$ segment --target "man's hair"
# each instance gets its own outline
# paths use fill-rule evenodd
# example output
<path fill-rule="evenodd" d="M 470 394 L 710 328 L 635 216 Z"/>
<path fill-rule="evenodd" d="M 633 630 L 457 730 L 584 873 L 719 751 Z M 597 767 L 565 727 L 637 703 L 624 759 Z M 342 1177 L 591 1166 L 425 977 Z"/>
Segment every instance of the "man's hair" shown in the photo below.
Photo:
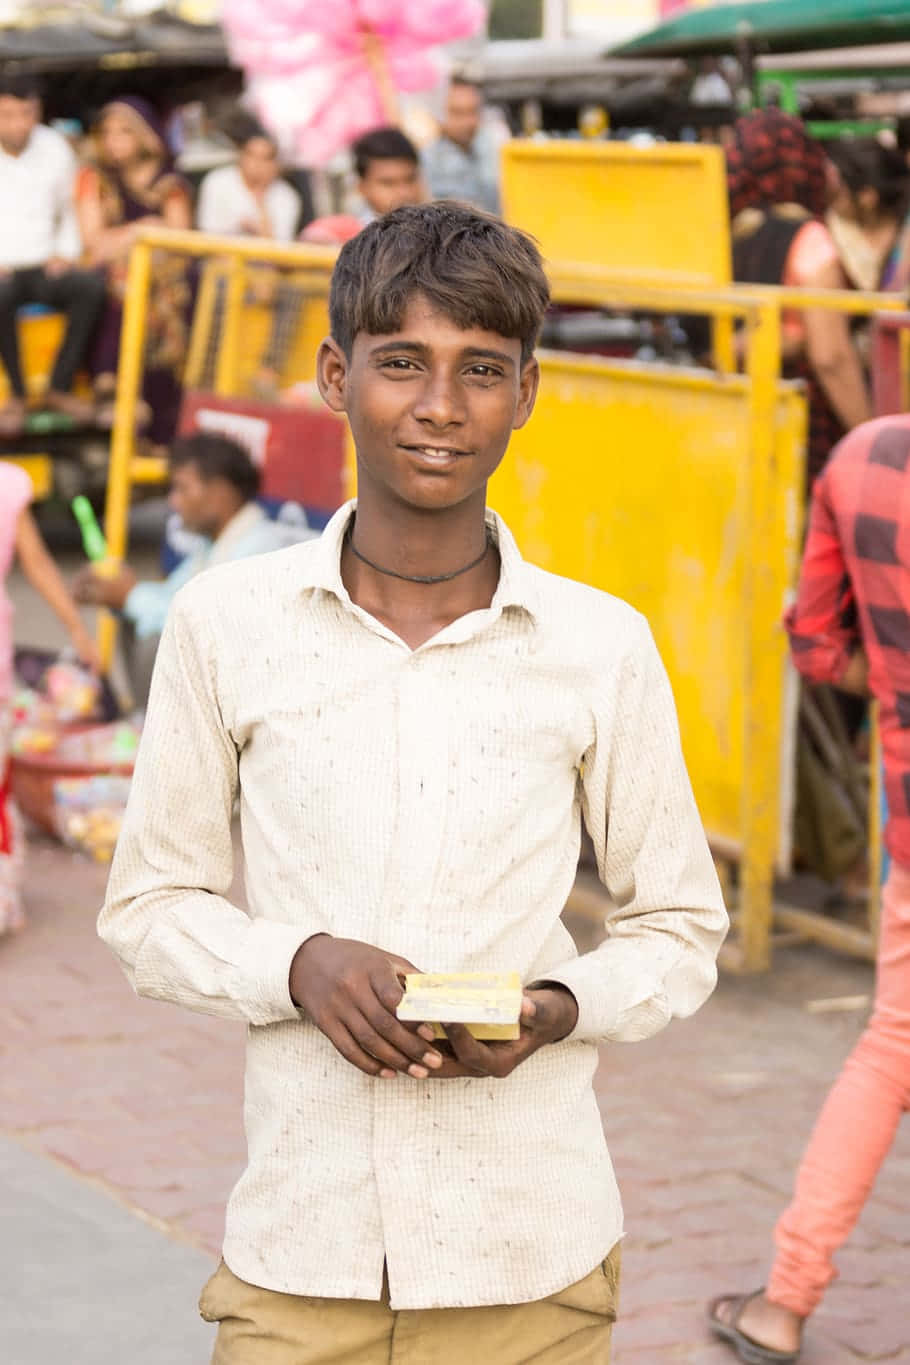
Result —
<path fill-rule="evenodd" d="M 201 431 L 189 435 L 177 437 L 171 445 L 169 461 L 172 469 L 193 464 L 204 480 L 222 479 L 232 484 L 247 503 L 254 500 L 260 491 L 261 481 L 260 473 L 247 452 L 238 442 L 216 433 Z"/>
<path fill-rule="evenodd" d="M 270 143 L 277 153 L 278 149 L 277 139 L 266 129 L 254 115 L 243 109 L 233 109 L 222 121 L 221 126 L 224 133 L 237 148 L 241 149 L 252 140 L 261 139 Z"/>
<path fill-rule="evenodd" d="M 461 328 L 477 327 L 521 342 L 523 363 L 532 355 L 550 297 L 539 250 L 530 236 L 491 215 L 448 200 L 402 207 L 369 224 L 340 250 L 332 278 L 329 305 L 332 337 L 349 357 L 357 333 L 386 334 L 399 328 L 410 300 L 419 295 Z"/>
<path fill-rule="evenodd" d="M 419 155 L 413 143 L 400 129 L 392 127 L 381 127 L 366 134 L 355 141 L 352 147 L 352 155 L 356 175 L 361 179 L 367 174 L 373 161 L 397 159 L 406 160 L 415 166 L 419 165 Z"/>
<path fill-rule="evenodd" d="M 41 100 L 43 93 L 42 82 L 38 75 L 33 73 L 0 70 L 0 97 L 12 97 L 23 101 L 30 100 Z"/>
<path fill-rule="evenodd" d="M 449 82 L 449 88 L 456 87 L 473 89 L 482 96 L 484 93 L 482 84 L 478 81 L 463 73 L 454 72 L 451 76 Z"/>
<path fill-rule="evenodd" d="M 902 217 L 905 211 L 910 190 L 910 172 L 904 154 L 895 147 L 885 145 L 872 136 L 831 142 L 827 148 L 828 157 L 838 170 L 845 185 L 853 196 L 868 188 L 874 189 L 878 195 L 880 207 L 886 211 Z"/>

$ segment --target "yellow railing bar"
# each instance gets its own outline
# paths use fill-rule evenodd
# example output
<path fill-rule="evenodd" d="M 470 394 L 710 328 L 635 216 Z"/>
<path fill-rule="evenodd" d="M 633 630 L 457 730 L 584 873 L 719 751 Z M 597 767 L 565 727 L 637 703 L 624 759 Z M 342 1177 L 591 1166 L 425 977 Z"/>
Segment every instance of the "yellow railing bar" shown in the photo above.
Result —
<path fill-rule="evenodd" d="M 781 340 L 780 312 L 772 298 L 764 297 L 753 320 L 746 366 L 750 382 L 749 415 L 751 447 L 746 485 L 746 567 L 744 583 L 744 685 L 745 691 L 744 778 L 741 813 L 743 859 L 740 871 L 740 950 L 743 968 L 753 971 L 766 969 L 770 961 L 770 937 L 773 914 L 773 870 L 777 843 L 780 778 L 780 746 L 768 744 L 763 724 L 781 690 L 781 652 L 774 648 L 767 632 L 780 620 L 781 604 L 773 570 L 767 560 L 767 546 L 774 543 L 774 499 L 773 473 Z"/>
<path fill-rule="evenodd" d="M 191 330 L 189 347 L 184 372 L 184 382 L 187 387 L 194 388 L 200 384 L 204 369 L 207 351 L 211 336 L 210 332 L 194 324 Z M 196 316 L 214 320 L 216 312 L 217 291 L 220 274 L 217 262 L 211 261 L 203 268 L 196 303 Z"/>
<path fill-rule="evenodd" d="M 131 484 L 131 462 L 136 424 L 137 406 L 142 383 L 145 333 L 151 265 L 151 244 L 140 240 L 130 255 L 126 284 L 114 420 L 112 433 L 105 516 L 105 531 L 110 557 L 121 560 L 126 554 Z M 110 668 L 116 638 L 116 620 L 110 613 L 102 613 L 99 628 L 99 650 L 104 668 Z"/>
<path fill-rule="evenodd" d="M 226 271 L 227 280 L 224 303 L 224 313 L 221 326 L 221 336 L 215 382 L 215 392 L 221 396 L 228 397 L 235 393 L 242 322 L 242 312 L 246 287 L 246 262 L 236 254 L 231 256 Z"/>
<path fill-rule="evenodd" d="M 191 230 L 179 230 L 147 225 L 137 235 L 137 242 L 143 244 L 181 254 L 199 257 L 225 256 L 290 267 L 300 266 L 323 270 L 329 276 L 338 254 L 337 248 L 297 243 L 280 243 L 267 238 L 247 237 L 226 237 L 206 234 Z"/>

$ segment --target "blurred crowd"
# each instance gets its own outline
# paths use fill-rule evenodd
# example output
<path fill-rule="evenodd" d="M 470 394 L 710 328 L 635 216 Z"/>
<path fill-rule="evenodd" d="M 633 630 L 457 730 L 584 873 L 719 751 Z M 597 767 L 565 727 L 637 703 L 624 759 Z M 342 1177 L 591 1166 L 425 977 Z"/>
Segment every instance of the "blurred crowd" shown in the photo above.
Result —
<path fill-rule="evenodd" d="M 0 412 L 0 439 L 21 435 L 28 416 L 28 393 L 19 350 L 16 317 L 23 305 L 44 305 L 65 314 L 66 327 L 41 408 L 102 429 L 111 427 L 129 255 L 138 232 L 149 223 L 225 236 L 247 235 L 287 242 L 343 243 L 375 216 L 428 198 L 455 197 L 494 212 L 498 207 L 497 145 L 487 133 L 481 90 L 463 78 L 451 81 L 438 133 L 420 151 L 401 129 L 375 128 L 352 146 L 348 211 L 314 217 L 307 176 L 284 166 L 276 139 L 244 111 L 235 108 L 222 130 L 233 150 L 229 160 L 206 173 L 197 185 L 177 167 L 172 132 L 148 99 L 127 94 L 104 105 L 85 137 L 71 138 L 41 121 L 41 87 L 35 76 L 0 75 L 0 354 L 10 393 Z M 180 404 L 180 379 L 187 351 L 194 284 L 193 274 L 177 256 L 155 260 L 150 297 L 140 427 L 151 449 L 163 450 L 174 433 Z M 261 386 L 269 394 L 280 366 L 280 337 L 286 336 L 294 299 L 279 292 L 274 298 L 275 344 L 263 358 Z M 92 394 L 74 393 L 76 373 L 89 369 Z"/>

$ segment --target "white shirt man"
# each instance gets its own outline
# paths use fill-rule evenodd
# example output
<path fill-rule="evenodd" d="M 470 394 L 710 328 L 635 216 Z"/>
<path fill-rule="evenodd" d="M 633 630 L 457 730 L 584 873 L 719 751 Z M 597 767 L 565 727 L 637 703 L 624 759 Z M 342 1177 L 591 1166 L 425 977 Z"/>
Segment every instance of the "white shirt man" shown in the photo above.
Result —
<path fill-rule="evenodd" d="M 197 226 L 201 231 L 219 235 L 249 235 L 270 237 L 278 241 L 289 242 L 295 238 L 302 207 L 300 196 L 288 183 L 281 179 L 277 145 L 258 128 L 242 142 L 238 162 L 211 171 L 202 182 L 197 210 Z"/>
<path fill-rule="evenodd" d="M 0 413 L 0 436 L 17 436 L 24 428 L 26 387 L 21 367 L 16 320 L 17 309 L 27 303 L 40 303 L 65 313 L 68 325 L 54 364 L 44 405 L 81 421 L 90 421 L 93 407 L 69 392 L 106 296 L 102 275 L 76 268 L 82 248 L 73 202 L 76 159 L 64 137 L 40 123 L 39 94 L 30 76 L 0 76 L 0 353 L 12 395 Z"/>

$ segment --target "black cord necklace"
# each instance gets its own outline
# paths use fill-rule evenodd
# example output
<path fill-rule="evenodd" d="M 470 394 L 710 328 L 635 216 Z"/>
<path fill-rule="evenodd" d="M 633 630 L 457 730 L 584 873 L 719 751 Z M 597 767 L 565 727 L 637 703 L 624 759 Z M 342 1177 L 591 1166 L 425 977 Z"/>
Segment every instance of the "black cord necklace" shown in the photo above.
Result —
<path fill-rule="evenodd" d="M 452 580 L 479 566 L 485 558 L 494 540 L 489 530 L 487 530 L 484 550 L 478 557 L 462 567 L 451 572 L 437 575 L 410 575 L 401 573 L 379 566 L 360 552 L 353 542 L 353 527 L 349 527 L 346 536 L 346 541 L 353 555 L 373 570 L 383 575 L 410 582 L 422 584 L 437 584 Z"/>

